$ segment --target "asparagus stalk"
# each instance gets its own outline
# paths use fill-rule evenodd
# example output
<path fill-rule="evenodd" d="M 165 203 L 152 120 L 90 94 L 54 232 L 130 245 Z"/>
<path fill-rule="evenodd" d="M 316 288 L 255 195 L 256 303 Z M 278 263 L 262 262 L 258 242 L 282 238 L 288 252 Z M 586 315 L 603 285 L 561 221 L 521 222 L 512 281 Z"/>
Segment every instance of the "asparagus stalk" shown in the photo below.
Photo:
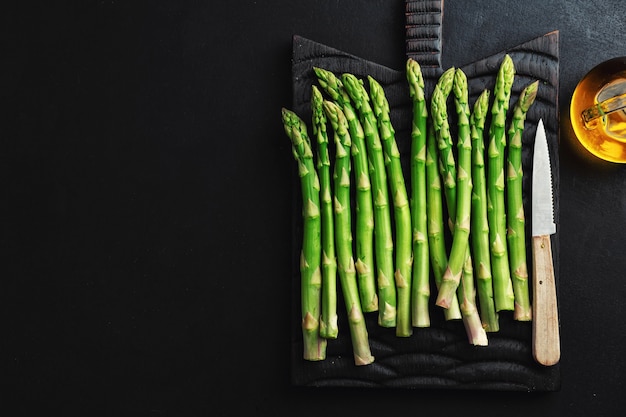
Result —
<path fill-rule="evenodd" d="M 514 310 L 514 296 L 510 274 L 506 233 L 505 181 L 504 166 L 504 156 L 506 141 L 505 130 L 506 114 L 508 110 L 512 85 L 515 74 L 515 70 L 513 62 L 509 55 L 505 55 L 497 75 L 494 90 L 494 101 L 492 107 L 492 117 L 489 131 L 490 141 L 488 149 L 488 155 L 489 159 L 487 180 L 488 200 L 488 216 L 495 305 L 497 311 Z"/>
<path fill-rule="evenodd" d="M 471 207 L 471 139 L 469 133 L 469 111 L 458 111 L 459 132 L 457 145 L 458 151 L 458 169 L 456 185 L 456 214 L 450 218 L 454 221 L 453 237 L 448 264 L 439 289 L 436 305 L 446 308 L 450 306 L 452 299 L 461 279 L 464 264 L 468 253 Z M 444 117 L 448 119 L 444 109 L 446 105 L 443 95 L 435 91 L 433 98 L 433 119 L 436 120 L 436 125 L 441 125 L 440 131 L 445 129 Z M 454 76 L 454 90 L 465 90 L 463 95 L 467 96 L 467 82 L 463 71 L 457 70 Z M 441 161 L 445 163 L 451 160 L 452 156 Z M 467 109 L 467 99 L 465 99 L 464 108 Z M 457 96 L 463 92 L 456 91 Z M 449 205 L 449 212 L 453 206 Z M 452 171 L 448 166 L 448 172 Z"/>
<path fill-rule="evenodd" d="M 318 145 L 317 169 L 320 182 L 320 203 L 322 258 L 322 296 L 320 328 L 320 336 L 335 339 L 338 335 L 337 312 L 337 302 L 336 279 L 337 267 L 335 250 L 333 212 L 330 167 L 330 159 L 328 149 L 327 120 L 323 107 L 323 99 L 318 87 L 312 86 L 312 129 Z"/>
<path fill-rule="evenodd" d="M 453 87 L 455 107 L 457 113 L 458 125 L 459 168 L 458 173 L 459 195 L 457 201 L 459 205 L 464 204 L 464 198 L 469 201 L 467 224 L 471 229 L 471 200 L 472 180 L 471 174 L 472 164 L 472 157 L 470 119 L 470 113 L 468 101 L 468 89 L 466 76 L 461 69 L 456 69 Z M 487 338 L 476 305 L 476 294 L 469 241 L 466 245 L 465 261 L 463 265 L 460 284 L 457 288 L 457 294 L 460 300 L 463 320 L 470 344 L 483 346 L 487 345 Z M 469 196 L 463 196 L 462 191 L 469 187 Z M 459 207 L 458 213 L 459 217 L 466 212 Z M 457 219 L 455 217 L 455 240 L 456 236 Z"/>
<path fill-rule="evenodd" d="M 461 300 L 461 309 L 464 325 L 469 342 L 476 346 L 488 346 L 488 341 L 485 330 L 482 326 L 481 319 L 474 300 L 475 296 L 475 291 L 472 264 L 472 258 L 468 255 L 466 258 L 463 269 L 463 275 L 459 289 L 459 296 Z"/>
<path fill-rule="evenodd" d="M 453 142 L 450 133 L 446 101 L 452 89 L 455 73 L 455 68 L 449 68 L 440 77 L 434 88 L 433 95 L 431 99 L 431 111 L 437 139 L 439 152 L 439 169 L 444 182 L 444 193 L 446 200 L 448 211 L 448 224 L 451 229 L 453 226 L 454 219 L 456 216 L 456 181 L 457 177 L 456 168 L 456 164 L 453 153 Z"/>
<path fill-rule="evenodd" d="M 378 131 L 376 119 L 369 103 L 369 97 L 361 81 L 352 74 L 342 74 L 343 85 L 359 113 L 359 118 L 365 135 L 372 188 L 374 208 L 374 235 L 378 290 L 379 296 L 379 312 L 378 323 L 384 327 L 392 327 L 396 325 L 397 314 L 396 309 L 397 304 L 396 289 L 393 280 L 394 269 L 393 260 L 393 245 L 387 181 L 381 140 Z"/>
<path fill-rule="evenodd" d="M 316 361 L 325 359 L 327 341 L 319 333 L 321 272 L 320 268 L 321 256 L 321 245 L 320 241 L 321 229 L 319 192 L 320 188 L 319 181 L 313 161 L 313 155 L 305 124 L 296 114 L 289 110 L 282 108 L 282 118 L 285 131 L 291 141 L 293 154 L 298 164 L 298 171 L 301 183 L 303 229 L 302 246 L 300 262 L 301 282 L 301 299 L 302 327 L 304 351 L 303 356 L 305 360 Z"/>
<path fill-rule="evenodd" d="M 373 109 L 377 122 L 387 169 L 387 177 L 389 182 L 394 210 L 395 230 L 395 279 L 397 291 L 397 312 L 396 335 L 402 337 L 409 337 L 412 333 L 411 310 L 411 281 L 412 259 L 412 241 L 411 218 L 408 195 L 406 187 L 398 148 L 395 136 L 395 131 L 392 125 L 389 114 L 389 105 L 382 87 L 373 77 L 369 76 L 370 94 Z"/>
<path fill-rule="evenodd" d="M 486 180 L 484 157 L 484 126 L 489 104 L 489 90 L 484 90 L 476 102 L 470 119 L 472 144 L 472 175 L 473 187 L 471 221 L 471 244 L 474 260 L 476 281 L 480 310 L 481 319 L 483 326 L 487 332 L 497 332 L 499 328 L 499 321 L 494 302 L 491 266 L 491 257 L 489 243 L 489 228 L 487 216 L 487 203 Z"/>
<path fill-rule="evenodd" d="M 352 141 L 351 151 L 353 160 L 354 176 L 356 180 L 356 208 L 355 231 L 356 265 L 361 302 L 364 312 L 378 311 L 378 299 L 375 280 L 374 249 L 374 220 L 372 195 L 366 148 L 363 129 L 360 122 L 340 79 L 331 72 L 320 68 L 314 68 L 319 84 L 330 97 L 341 107 L 348 122 L 349 131 Z"/>
<path fill-rule="evenodd" d="M 438 165 L 437 146 L 433 123 L 427 123 L 426 175 L 427 187 L 427 228 L 428 234 L 429 254 L 436 285 L 438 289 L 440 288 L 445 270 L 448 262 L 445 243 L 444 232 L 443 207 L 443 198 L 441 188 L 441 183 Z M 456 294 L 449 308 L 444 309 L 444 316 L 446 320 L 457 320 L 462 318 Z"/>
<path fill-rule="evenodd" d="M 416 327 L 430 327 L 429 301 L 430 297 L 429 272 L 429 255 L 427 221 L 426 160 L 426 143 L 428 114 L 424 92 L 424 81 L 420 66 L 416 60 L 408 59 L 406 67 L 406 72 L 413 109 L 411 139 L 411 213 L 413 258 L 411 303 L 412 307 L 412 325 Z"/>
<path fill-rule="evenodd" d="M 527 259 L 526 254 L 525 219 L 522 195 L 522 180 L 523 176 L 522 161 L 522 137 L 527 111 L 535 100 L 538 87 L 538 80 L 524 88 L 515 106 L 508 134 L 507 206 L 508 212 L 508 238 L 510 266 L 515 303 L 514 310 L 514 319 L 521 321 L 530 321 L 532 317 L 532 311 L 529 297 Z"/>
<path fill-rule="evenodd" d="M 345 305 L 347 310 L 355 363 L 357 365 L 366 365 L 373 362 L 374 358 L 371 354 L 365 321 L 361 307 L 356 280 L 356 272 L 352 248 L 350 178 L 351 167 L 350 156 L 351 139 L 348 130 L 347 121 L 342 111 L 334 102 L 324 101 L 324 109 L 333 128 L 336 148 L 334 174 L 335 196 L 334 205 L 338 269 Z"/>

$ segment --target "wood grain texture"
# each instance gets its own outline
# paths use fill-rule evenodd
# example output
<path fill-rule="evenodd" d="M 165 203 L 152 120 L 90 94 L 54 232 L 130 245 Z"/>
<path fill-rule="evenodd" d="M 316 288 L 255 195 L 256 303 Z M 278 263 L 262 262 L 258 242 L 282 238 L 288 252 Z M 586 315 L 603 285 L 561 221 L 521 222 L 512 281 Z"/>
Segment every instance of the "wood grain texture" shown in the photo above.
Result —
<path fill-rule="evenodd" d="M 365 314 L 372 352 L 377 361 L 365 367 L 354 367 L 345 309 L 339 305 L 339 320 L 340 334 L 337 340 L 328 341 L 327 360 L 315 363 L 302 361 L 302 345 L 298 314 L 292 314 L 292 384 L 302 386 L 434 388 L 527 391 L 554 391 L 560 388 L 560 365 L 545 367 L 534 361 L 532 350 L 532 324 L 516 322 L 506 313 L 500 314 L 501 332 L 489 334 L 489 347 L 475 347 L 468 344 L 462 322 L 446 322 L 431 298 L 431 328 L 415 329 L 411 338 L 397 338 L 394 330 L 378 327 L 376 313 Z M 471 105 L 483 88 L 492 89 L 503 53 L 511 54 L 518 73 L 513 89 L 511 104 L 515 103 L 523 87 L 532 80 L 540 79 L 538 98 L 529 112 L 523 138 L 524 200 L 526 217 L 530 219 L 530 177 L 532 162 L 532 149 L 537 121 L 542 118 L 545 123 L 554 176 L 555 219 L 558 224 L 558 32 L 553 32 L 498 54 L 484 58 L 462 67 L 468 77 Z M 306 120 L 310 120 L 310 91 L 315 79 L 312 67 L 318 66 L 339 74 L 349 72 L 361 78 L 371 75 L 383 85 L 391 108 L 391 115 L 405 172 L 408 179 L 411 118 L 411 105 L 404 70 L 391 69 L 305 38 L 293 36 L 293 109 Z M 298 313 L 299 275 L 297 262 L 302 228 L 298 221 L 300 210 L 297 200 L 294 204 L 293 285 L 293 311 Z M 558 236 L 552 235 L 555 271 L 558 278 Z M 433 86 L 440 69 L 428 74 L 427 81 Z M 528 253 L 530 258 L 530 232 L 528 232 Z M 415 3 L 442 3 L 410 1 L 406 4 Z M 413 28 L 411 33 L 420 34 Z"/>
<path fill-rule="evenodd" d="M 560 337 L 555 275 L 552 258 L 552 253 L 550 236 L 533 236 L 532 241 L 533 267 L 533 323 L 533 355 L 536 361 L 545 366 L 552 366 L 560 361 Z"/>

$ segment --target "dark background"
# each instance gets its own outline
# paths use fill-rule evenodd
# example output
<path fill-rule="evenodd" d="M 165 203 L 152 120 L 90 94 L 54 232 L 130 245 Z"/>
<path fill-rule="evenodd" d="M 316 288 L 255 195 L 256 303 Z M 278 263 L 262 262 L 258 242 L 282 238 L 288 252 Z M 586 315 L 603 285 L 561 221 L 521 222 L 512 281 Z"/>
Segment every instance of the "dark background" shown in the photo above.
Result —
<path fill-rule="evenodd" d="M 599 61 L 626 54 L 625 1 L 511 1 L 445 0 L 443 67 L 466 64 L 554 30 L 560 30 L 561 49 L 560 224 L 561 392 L 548 394 L 344 389 L 310 390 L 289 386 L 291 233 L 294 162 L 280 119 L 280 108 L 291 104 L 291 38 L 295 33 L 397 70 L 404 67 L 404 2 L 395 0 L 325 1 L 292 0 L 219 2 L 197 1 L 106 1 L 27 3 L 1 13 L 0 93 L 4 107 L 0 133 L 0 375 L 0 405 L 8 416 L 29 415 L 184 416 L 319 415 L 480 413 L 484 415 L 615 415 L 624 407 L 626 374 L 624 225 L 626 221 L 626 167 L 594 160 L 576 147 L 566 118 L 569 99 L 578 80 Z"/>

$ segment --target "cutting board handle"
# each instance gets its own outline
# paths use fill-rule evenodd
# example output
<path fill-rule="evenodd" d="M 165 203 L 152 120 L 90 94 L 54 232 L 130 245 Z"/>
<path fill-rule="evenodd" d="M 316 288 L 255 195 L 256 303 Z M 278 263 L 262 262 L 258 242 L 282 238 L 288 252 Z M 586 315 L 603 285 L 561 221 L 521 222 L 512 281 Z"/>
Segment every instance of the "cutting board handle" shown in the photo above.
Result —
<path fill-rule="evenodd" d="M 437 79 L 442 72 L 442 34 L 443 12 L 443 0 L 406 0 L 406 52 L 407 58 L 412 58 L 418 62 L 426 79 Z"/>

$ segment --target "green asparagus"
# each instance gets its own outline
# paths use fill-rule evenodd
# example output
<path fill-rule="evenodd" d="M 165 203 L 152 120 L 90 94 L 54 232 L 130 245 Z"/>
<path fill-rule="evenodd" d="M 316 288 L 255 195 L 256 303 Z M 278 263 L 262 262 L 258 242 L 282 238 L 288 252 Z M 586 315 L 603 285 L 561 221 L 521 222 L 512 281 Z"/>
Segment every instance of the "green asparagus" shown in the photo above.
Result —
<path fill-rule="evenodd" d="M 303 356 L 305 360 L 316 361 L 325 359 L 327 341 L 319 335 L 321 272 L 320 268 L 321 258 L 321 231 L 319 186 L 319 181 L 313 161 L 313 155 L 305 124 L 296 114 L 289 110 L 282 108 L 282 118 L 285 131 L 292 144 L 292 152 L 298 164 L 298 171 L 301 183 L 303 229 L 302 246 L 300 262 L 301 280 L 301 297 L 302 327 L 304 351 Z"/>
<path fill-rule="evenodd" d="M 335 198 L 334 205 L 338 270 L 348 318 L 355 362 L 356 365 L 366 365 L 373 362 L 374 358 L 371 354 L 366 326 L 360 302 L 356 278 L 356 272 L 352 249 L 350 178 L 351 168 L 350 155 L 351 139 L 349 134 L 347 121 L 341 109 L 334 103 L 330 101 L 324 101 L 324 109 L 333 128 L 335 141 L 335 157 L 334 178 Z"/>
<path fill-rule="evenodd" d="M 340 79 L 331 72 L 320 68 L 313 68 L 319 83 L 324 90 L 342 109 L 347 119 L 352 142 L 351 152 L 353 161 L 354 175 L 356 179 L 356 210 L 355 229 L 356 265 L 361 302 L 364 312 L 378 311 L 378 298 L 376 290 L 374 256 L 374 226 L 373 203 L 367 155 L 363 129 L 360 122 Z"/>
<path fill-rule="evenodd" d="M 457 204 L 463 204 L 462 198 L 469 200 L 468 217 L 467 221 L 471 230 L 471 203 L 472 177 L 471 173 L 472 167 L 472 146 L 470 122 L 470 113 L 468 101 L 468 89 L 466 76 L 462 70 L 456 69 L 453 88 L 455 107 L 457 113 L 458 125 L 459 168 L 458 173 L 459 194 Z M 474 345 L 487 345 L 487 339 L 475 301 L 476 295 L 472 263 L 471 248 L 468 240 L 464 265 L 462 271 L 460 284 L 457 289 L 463 320 L 470 343 Z M 469 186 L 469 196 L 465 197 L 462 191 Z M 458 215 L 465 213 L 459 205 Z M 455 240 L 456 238 L 456 228 L 459 224 L 455 218 Z"/>
<path fill-rule="evenodd" d="M 335 249 L 333 211 L 330 166 L 330 161 L 328 149 L 327 120 L 323 105 L 323 99 L 318 87 L 312 86 L 312 128 L 318 147 L 317 169 L 320 182 L 320 203 L 322 258 L 322 305 L 320 325 L 320 336 L 327 338 L 336 338 L 338 334 L 337 302 L 336 279 L 337 267 Z"/>
<path fill-rule="evenodd" d="M 455 73 L 455 68 L 449 68 L 440 77 L 434 88 L 433 94 L 431 98 L 431 111 L 437 139 L 439 155 L 439 168 L 444 184 L 444 195 L 446 200 L 448 211 L 448 225 L 452 229 L 456 215 L 456 183 L 457 179 L 456 164 L 453 152 L 453 143 L 450 132 L 447 109 L 447 99 L 452 89 Z"/>
<path fill-rule="evenodd" d="M 460 281 L 465 261 L 468 254 L 468 247 L 470 227 L 471 201 L 471 139 L 469 133 L 469 111 L 460 111 L 459 115 L 458 158 L 458 168 L 456 186 L 456 212 L 449 217 L 454 222 L 452 246 L 447 267 L 437 296 L 436 305 L 446 308 L 450 306 Z M 440 126 L 439 131 L 445 130 L 447 115 L 445 111 L 446 103 L 443 95 L 435 89 L 432 106 L 435 123 Z M 455 70 L 454 81 L 455 88 L 465 89 L 465 96 L 467 96 L 467 85 L 465 74 L 459 70 Z M 448 176 L 450 175 L 452 155 L 442 158 L 442 165 L 448 165 Z M 448 208 L 451 213 L 454 206 L 449 204 Z M 440 150 L 442 150 L 442 141 L 446 139 L 440 139 Z M 450 196 L 455 190 L 450 188 Z M 467 106 L 467 100 L 465 100 L 465 109 Z"/>
<path fill-rule="evenodd" d="M 429 255 L 427 221 L 426 160 L 426 145 L 428 113 L 424 91 L 424 81 L 420 66 L 416 60 L 407 60 L 406 72 L 413 109 L 411 139 L 411 215 L 413 251 L 412 284 L 411 302 L 412 306 L 412 325 L 416 327 L 430 327 L 429 301 L 430 297 L 429 272 Z"/>
<path fill-rule="evenodd" d="M 492 283 L 491 260 L 489 241 L 489 228 L 487 216 L 487 203 L 486 180 L 484 157 L 484 126 L 489 104 L 489 90 L 484 90 L 476 102 L 470 119 L 472 144 L 472 175 L 473 187 L 471 221 L 471 244 L 474 262 L 474 267 L 481 319 L 483 326 L 487 332 L 499 332 L 499 319 L 495 308 Z"/>
<path fill-rule="evenodd" d="M 443 206 L 443 198 L 441 190 L 441 183 L 438 165 L 437 147 L 433 124 L 429 122 L 427 132 L 426 169 L 427 191 L 427 214 L 429 254 L 436 285 L 438 289 L 441 287 L 443 276 L 448 262 L 446 248 L 444 233 Z M 446 320 L 457 320 L 462 318 L 457 297 L 454 293 L 454 297 L 450 306 L 444 310 L 444 316 Z"/>
<path fill-rule="evenodd" d="M 376 258 L 378 290 L 379 294 L 379 324 L 384 327 L 392 327 L 396 325 L 397 314 L 396 310 L 397 302 L 396 289 L 394 283 L 394 266 L 393 252 L 394 248 L 392 236 L 387 180 L 381 140 L 378 131 L 376 119 L 369 103 L 369 96 L 366 91 L 361 80 L 357 79 L 353 74 L 342 74 L 343 84 L 358 112 L 366 141 L 374 206 L 375 254 Z"/>
<path fill-rule="evenodd" d="M 389 115 L 389 105 L 382 87 L 373 77 L 369 76 L 370 94 L 373 109 L 377 122 L 387 169 L 387 177 L 389 182 L 394 210 L 395 230 L 395 266 L 395 279 L 397 291 L 397 312 L 396 335 L 402 337 L 409 337 L 412 333 L 411 310 L 411 285 L 412 249 L 411 216 L 408 196 L 394 130 Z"/>
<path fill-rule="evenodd" d="M 506 233 L 505 181 L 504 166 L 504 157 L 506 141 L 505 130 L 506 116 L 509 105 L 511 90 L 515 74 L 515 70 L 513 62 L 509 55 L 505 55 L 497 75 L 494 90 L 494 102 L 492 106 L 492 117 L 489 132 L 490 140 L 488 150 L 488 172 L 487 179 L 488 201 L 488 220 L 489 224 L 493 282 L 496 311 L 514 310 L 514 296 L 510 274 Z"/>
<path fill-rule="evenodd" d="M 522 162 L 522 137 L 527 111 L 535 100 L 538 88 L 538 80 L 524 88 L 514 108 L 512 119 L 508 133 L 507 207 L 508 211 L 508 236 L 510 266 L 515 303 L 514 310 L 514 319 L 521 321 L 530 321 L 532 317 L 532 311 L 529 296 L 526 250 L 525 218 L 522 194 L 522 179 L 523 175 Z"/>

